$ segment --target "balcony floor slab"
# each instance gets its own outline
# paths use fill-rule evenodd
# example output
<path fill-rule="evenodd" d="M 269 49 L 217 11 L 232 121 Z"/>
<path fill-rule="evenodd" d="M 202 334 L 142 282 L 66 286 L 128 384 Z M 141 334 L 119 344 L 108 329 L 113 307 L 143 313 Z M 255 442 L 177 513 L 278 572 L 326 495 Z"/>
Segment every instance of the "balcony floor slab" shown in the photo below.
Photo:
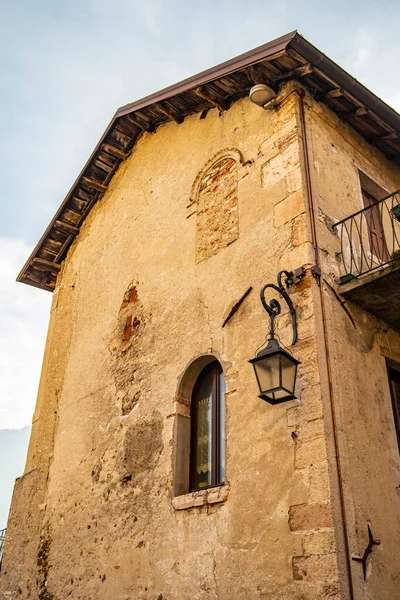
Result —
<path fill-rule="evenodd" d="M 340 295 L 364 309 L 380 319 L 384 320 L 392 327 L 400 331 L 400 265 L 398 260 L 384 267 L 371 272 L 340 286 L 339 291 Z"/>

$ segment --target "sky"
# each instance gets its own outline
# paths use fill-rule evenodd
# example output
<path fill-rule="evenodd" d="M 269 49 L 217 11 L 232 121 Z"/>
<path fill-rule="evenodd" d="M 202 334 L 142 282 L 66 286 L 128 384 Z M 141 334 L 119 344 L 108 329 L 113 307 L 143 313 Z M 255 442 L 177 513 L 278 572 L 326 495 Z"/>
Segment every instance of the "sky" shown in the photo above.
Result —
<path fill-rule="evenodd" d="M 35 403 L 52 294 L 15 282 L 15 278 L 84 164 L 117 108 L 295 29 L 389 104 L 400 111 L 400 84 L 396 67 L 400 62 L 400 3 L 396 0 L 360 0 L 327 2 L 323 0 L 247 0 L 214 1 L 164 0 L 0 0 L 0 181 L 0 430 L 21 428 L 30 424 Z"/>

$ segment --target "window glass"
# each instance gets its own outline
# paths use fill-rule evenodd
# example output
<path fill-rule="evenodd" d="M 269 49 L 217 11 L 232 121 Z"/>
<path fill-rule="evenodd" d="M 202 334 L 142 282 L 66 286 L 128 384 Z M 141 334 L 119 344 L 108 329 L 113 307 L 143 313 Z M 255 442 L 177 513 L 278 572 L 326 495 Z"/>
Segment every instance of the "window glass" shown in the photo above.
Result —
<path fill-rule="evenodd" d="M 191 444 L 190 471 L 191 491 L 217 485 L 223 482 L 225 477 L 225 452 L 224 441 L 225 419 L 225 384 L 221 367 L 217 361 L 207 366 L 200 375 L 193 390 L 191 406 Z"/>
<path fill-rule="evenodd" d="M 211 485 L 211 452 L 212 434 L 211 427 L 212 405 L 212 371 L 208 370 L 202 378 L 196 390 L 192 403 L 192 417 L 195 422 L 193 432 L 195 439 L 193 458 L 195 462 L 193 466 L 193 488 L 201 488 Z"/>

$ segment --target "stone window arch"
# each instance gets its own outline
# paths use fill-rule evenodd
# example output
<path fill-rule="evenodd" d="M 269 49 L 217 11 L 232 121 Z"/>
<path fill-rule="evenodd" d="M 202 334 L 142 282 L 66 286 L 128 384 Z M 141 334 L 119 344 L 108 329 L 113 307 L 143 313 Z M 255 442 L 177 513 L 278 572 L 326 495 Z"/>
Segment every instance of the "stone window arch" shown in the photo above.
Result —
<path fill-rule="evenodd" d="M 181 379 L 178 389 L 177 404 L 180 408 L 176 415 L 174 437 L 174 495 L 177 496 L 212 487 L 225 483 L 225 384 L 222 366 L 216 357 L 212 355 L 205 355 L 199 357 L 188 366 Z"/>
<path fill-rule="evenodd" d="M 214 255 L 221 249 L 233 243 L 239 237 L 238 191 L 238 169 L 243 163 L 242 155 L 237 149 L 232 148 L 221 151 L 210 159 L 197 176 L 192 188 L 189 208 L 195 208 L 196 218 L 196 264 Z"/>

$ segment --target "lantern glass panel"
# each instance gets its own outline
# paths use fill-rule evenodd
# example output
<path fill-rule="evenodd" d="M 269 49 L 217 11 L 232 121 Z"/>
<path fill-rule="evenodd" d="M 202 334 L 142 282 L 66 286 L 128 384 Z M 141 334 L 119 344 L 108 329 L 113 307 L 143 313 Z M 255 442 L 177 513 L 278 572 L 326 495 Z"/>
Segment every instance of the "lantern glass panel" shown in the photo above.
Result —
<path fill-rule="evenodd" d="M 280 372 L 279 355 L 275 354 L 270 356 L 266 355 L 262 359 L 255 362 L 254 365 L 261 393 L 267 390 L 271 390 L 280 387 L 280 379 L 279 374 Z"/>
<path fill-rule="evenodd" d="M 293 394 L 295 385 L 296 372 L 297 368 L 297 364 L 292 361 L 289 357 L 283 355 L 281 356 L 282 366 L 282 387 L 289 391 L 289 392 Z"/>

